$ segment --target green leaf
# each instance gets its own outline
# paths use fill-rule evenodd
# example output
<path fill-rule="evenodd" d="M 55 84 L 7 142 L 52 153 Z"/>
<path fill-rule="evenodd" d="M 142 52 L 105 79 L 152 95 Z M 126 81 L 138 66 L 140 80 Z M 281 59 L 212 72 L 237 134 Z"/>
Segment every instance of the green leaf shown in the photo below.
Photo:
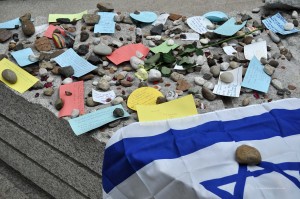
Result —
<path fill-rule="evenodd" d="M 146 62 L 144 66 L 145 70 L 149 71 L 147 70 L 149 70 L 155 67 L 156 66 L 155 63 L 151 64 L 146 64 Z"/>
<path fill-rule="evenodd" d="M 145 59 L 145 64 L 154 64 L 158 61 L 159 61 L 161 54 L 162 53 L 158 53 L 154 55 L 153 56 L 146 60 Z"/>
<path fill-rule="evenodd" d="M 195 52 L 197 56 L 202 55 L 203 55 L 203 50 L 198 48 L 197 48 Z"/>
<path fill-rule="evenodd" d="M 163 76 L 170 76 L 170 75 L 172 71 L 170 68 L 164 66 L 161 68 L 161 72 Z"/>
<path fill-rule="evenodd" d="M 185 63 L 189 63 L 189 61 L 188 57 L 185 56 L 183 57 L 182 58 L 178 63 L 178 65 L 181 65 Z"/>
<path fill-rule="evenodd" d="M 162 54 L 163 60 L 163 62 L 170 64 L 175 62 L 176 60 L 177 59 L 173 56 L 171 51 L 168 53 L 164 53 Z"/>

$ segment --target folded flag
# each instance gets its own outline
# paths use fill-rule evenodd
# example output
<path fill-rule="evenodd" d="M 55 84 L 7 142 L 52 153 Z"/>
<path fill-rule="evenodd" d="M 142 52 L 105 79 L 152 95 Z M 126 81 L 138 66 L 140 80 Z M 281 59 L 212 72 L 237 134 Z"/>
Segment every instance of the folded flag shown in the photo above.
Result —
<path fill-rule="evenodd" d="M 291 199 L 299 198 L 300 194 L 300 99 L 287 99 L 269 103 L 233 109 L 224 110 L 183 118 L 146 123 L 134 123 L 117 131 L 107 144 L 105 152 L 102 174 L 104 199 L 197 199 L 228 198 Z M 245 144 L 256 148 L 261 154 L 262 162 L 255 166 L 239 165 L 235 160 L 235 152 L 238 147 Z"/>

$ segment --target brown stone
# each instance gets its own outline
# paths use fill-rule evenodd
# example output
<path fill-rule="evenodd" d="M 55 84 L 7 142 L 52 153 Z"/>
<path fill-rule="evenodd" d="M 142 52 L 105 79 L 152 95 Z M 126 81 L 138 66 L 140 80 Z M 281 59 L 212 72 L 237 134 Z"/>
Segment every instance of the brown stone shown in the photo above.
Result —
<path fill-rule="evenodd" d="M 207 88 L 203 87 L 202 90 L 202 94 L 204 98 L 210 101 L 212 101 L 216 99 L 216 95 L 210 90 Z"/>
<path fill-rule="evenodd" d="M 114 9 L 111 3 L 102 2 L 97 4 L 97 8 L 98 8 L 100 12 L 113 12 L 114 10 Z"/>
<path fill-rule="evenodd" d="M 260 163 L 262 158 L 261 157 L 260 153 L 256 148 L 246 145 L 241 145 L 236 149 L 235 158 L 237 162 L 241 164 L 252 165 L 256 165 Z"/>
<path fill-rule="evenodd" d="M 180 19 L 180 18 L 184 16 L 178 14 L 170 13 L 169 17 L 168 18 L 173 21 Z"/>
<path fill-rule="evenodd" d="M 296 88 L 296 86 L 292 85 L 288 85 L 288 89 L 291 90 L 295 90 Z"/>
<path fill-rule="evenodd" d="M 11 31 L 4 29 L 0 29 L 0 43 L 2 43 L 6 41 L 12 37 L 12 35 Z"/>
<path fill-rule="evenodd" d="M 84 81 L 90 80 L 94 78 L 94 75 L 92 74 L 89 74 L 85 75 L 79 78 L 79 80 L 83 80 Z"/>
<path fill-rule="evenodd" d="M 131 87 L 132 86 L 132 82 L 126 80 L 122 80 L 121 83 L 122 86 L 127 87 Z"/>
<path fill-rule="evenodd" d="M 24 34 L 24 35 L 29 37 L 33 35 L 35 32 L 35 27 L 33 23 L 30 19 L 31 19 L 31 15 L 30 13 L 26 13 L 26 14 L 19 18 L 21 22 L 22 26 L 22 30 Z"/>
<path fill-rule="evenodd" d="M 176 88 L 177 90 L 186 91 L 191 87 L 191 84 L 187 82 L 187 81 L 183 79 L 179 79 L 177 82 L 177 87 Z"/>
<path fill-rule="evenodd" d="M 50 51 L 51 49 L 51 45 L 50 40 L 46 37 L 42 37 L 38 39 L 35 42 L 35 46 L 38 51 Z"/>
<path fill-rule="evenodd" d="M 55 75 L 59 75 L 59 71 L 60 67 L 56 66 L 54 66 L 54 68 L 50 71 Z"/>

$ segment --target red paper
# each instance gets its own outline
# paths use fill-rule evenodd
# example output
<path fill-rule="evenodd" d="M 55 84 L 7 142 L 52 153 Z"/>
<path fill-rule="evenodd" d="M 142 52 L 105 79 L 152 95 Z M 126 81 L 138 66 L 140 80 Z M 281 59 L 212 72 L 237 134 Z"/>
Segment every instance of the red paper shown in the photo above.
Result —
<path fill-rule="evenodd" d="M 129 61 L 132 56 L 136 56 L 136 51 L 137 51 L 141 52 L 144 56 L 145 57 L 149 52 L 149 48 L 140 43 L 136 44 L 129 44 L 125 46 L 123 46 L 114 51 L 111 55 L 107 56 L 108 59 L 116 65 L 118 65 L 123 62 L 128 61 Z"/>
<path fill-rule="evenodd" d="M 80 82 L 76 82 L 60 86 L 59 93 L 60 98 L 63 100 L 64 104 L 63 108 L 61 109 L 59 113 L 59 117 L 70 116 L 72 112 L 73 109 L 79 109 L 81 115 L 84 114 L 84 86 L 83 81 L 78 81 Z M 68 91 L 72 93 L 72 95 L 68 96 L 66 95 L 65 91 Z"/>
<path fill-rule="evenodd" d="M 44 33 L 44 37 L 45 36 L 49 38 L 52 38 L 52 35 L 55 29 L 59 29 L 60 30 L 62 35 L 65 36 L 65 32 L 61 27 L 52 25 L 50 24 L 48 28 Z"/>

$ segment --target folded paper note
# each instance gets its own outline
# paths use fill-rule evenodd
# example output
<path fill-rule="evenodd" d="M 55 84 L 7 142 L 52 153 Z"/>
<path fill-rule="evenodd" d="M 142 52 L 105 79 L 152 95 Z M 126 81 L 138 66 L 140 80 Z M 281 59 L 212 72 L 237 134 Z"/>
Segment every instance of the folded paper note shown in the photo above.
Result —
<path fill-rule="evenodd" d="M 275 33 L 279 33 L 283 35 L 291 34 L 293 33 L 300 32 L 298 31 L 300 30 L 295 28 L 289 31 L 287 31 L 284 29 L 284 25 L 287 23 L 288 23 L 282 16 L 280 13 L 277 13 L 277 14 L 264 20 L 262 20 L 263 24 L 270 30 Z"/>
<path fill-rule="evenodd" d="M 123 109 L 122 105 L 115 105 L 117 106 L 113 106 L 98 110 L 82 116 L 72 119 L 68 121 L 72 129 L 77 136 L 102 126 L 108 123 L 116 120 L 122 118 L 127 117 L 130 115 Z M 122 117 L 114 117 L 113 115 L 113 111 L 117 108 L 121 108 L 124 112 L 124 116 Z"/>
<path fill-rule="evenodd" d="M 189 27 L 195 31 L 200 34 L 204 34 L 204 33 L 208 32 L 207 26 L 209 25 L 213 25 L 210 20 L 209 20 L 206 18 L 202 16 L 193 16 L 195 17 L 191 17 L 187 19 L 187 23 Z"/>
<path fill-rule="evenodd" d="M 22 67 L 25 66 L 35 63 L 35 62 L 30 61 L 29 58 L 30 55 L 34 55 L 34 54 L 31 48 L 25 48 L 27 49 L 23 49 L 18 51 L 11 52 L 11 54 L 14 58 L 18 64 L 18 65 Z"/>
<path fill-rule="evenodd" d="M 198 114 L 194 99 L 192 95 L 187 95 L 187 96 L 168 102 L 157 105 L 137 105 L 137 109 L 139 121 L 142 122 L 156 121 L 161 120 L 179 118 Z"/>
<path fill-rule="evenodd" d="M 142 11 L 142 12 L 137 13 L 139 14 L 131 13 L 130 12 L 130 17 L 137 21 L 145 23 L 150 23 L 154 22 L 157 18 L 157 15 L 153 12 L 146 11 Z"/>
<path fill-rule="evenodd" d="M 98 15 L 100 15 L 100 19 L 98 23 L 94 27 L 94 33 L 102 33 L 111 34 L 115 32 L 115 26 L 114 17 L 116 14 L 117 13 L 109 12 L 98 12 Z"/>
<path fill-rule="evenodd" d="M 170 47 L 167 43 L 167 41 L 164 42 L 158 46 L 151 48 L 149 49 L 156 54 L 161 52 L 162 53 L 167 53 L 171 50 L 175 49 L 179 46 L 178 44 L 174 44 L 171 46 Z"/>
<path fill-rule="evenodd" d="M 215 33 L 226 36 L 231 36 L 233 35 L 242 28 L 244 27 L 247 22 L 248 21 L 244 21 L 242 24 L 238 25 L 234 24 L 236 23 L 236 20 L 233 18 L 231 18 L 222 25 L 215 30 L 214 31 Z"/>
<path fill-rule="evenodd" d="M 114 91 L 100 92 L 93 89 L 92 88 L 92 93 L 93 101 L 98 102 L 104 104 L 109 104 L 114 98 L 115 100 L 116 95 Z"/>
<path fill-rule="evenodd" d="M 8 69 L 12 70 L 16 74 L 17 78 L 17 82 L 15 84 L 11 84 L 2 78 L 2 75 L 0 75 L 0 80 L 8 86 L 13 89 L 19 92 L 19 93 L 23 93 L 33 86 L 37 81 L 38 83 L 38 79 L 27 72 L 12 62 L 5 58 L 3 58 L 0 62 L 0 74 L 2 74 L 3 70 Z"/>
<path fill-rule="evenodd" d="M 55 58 L 53 59 L 62 67 L 71 66 L 73 67 L 75 72 L 74 75 L 76 77 L 80 77 L 92 71 L 97 68 L 97 67 L 91 64 L 86 60 L 81 57 L 72 49 L 69 49 L 63 53 Z"/>
<path fill-rule="evenodd" d="M 157 17 L 156 21 L 151 24 L 155 26 L 157 25 L 162 24 L 164 25 L 165 24 L 167 20 L 170 15 L 166 13 L 162 14 Z"/>
<path fill-rule="evenodd" d="M 255 43 L 244 46 L 244 53 L 245 57 L 247 60 L 251 60 L 255 55 L 256 57 L 259 61 L 262 57 L 267 58 L 267 46 L 266 41 L 262 41 L 260 42 L 255 42 Z"/>
<path fill-rule="evenodd" d="M 21 25 L 19 18 L 15 18 L 17 19 L 13 19 L 5 22 L 0 23 L 0 29 L 15 29 L 17 25 L 18 26 L 22 26 Z"/>
<path fill-rule="evenodd" d="M 191 41 L 196 41 L 200 39 L 200 35 L 197 33 L 184 33 L 180 34 L 185 36 L 186 37 L 182 38 L 182 40 Z"/>
<path fill-rule="evenodd" d="M 87 10 L 80 13 L 74 14 L 49 14 L 48 21 L 49 23 L 53 22 L 57 22 L 55 21 L 59 18 L 67 18 L 71 20 L 69 21 L 73 21 L 75 18 L 75 20 L 79 20 L 83 18 L 81 17 L 85 14 L 87 14 Z"/>
<path fill-rule="evenodd" d="M 232 55 L 231 56 L 237 53 L 237 51 L 231 46 L 226 46 L 224 47 L 223 48 L 224 52 L 228 55 Z"/>

